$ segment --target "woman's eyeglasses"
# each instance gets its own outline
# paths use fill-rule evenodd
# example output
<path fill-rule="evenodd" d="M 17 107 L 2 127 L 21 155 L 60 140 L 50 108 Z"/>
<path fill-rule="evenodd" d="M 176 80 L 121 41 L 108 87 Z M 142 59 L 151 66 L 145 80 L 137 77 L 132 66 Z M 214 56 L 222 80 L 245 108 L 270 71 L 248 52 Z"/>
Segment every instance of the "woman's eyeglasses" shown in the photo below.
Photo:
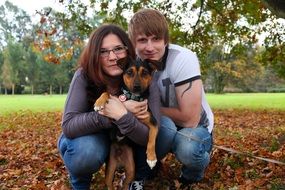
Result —
<path fill-rule="evenodd" d="M 119 45 L 121 46 L 117 46 L 114 48 L 109 50 L 105 49 L 101 49 L 100 52 L 100 56 L 106 58 L 104 57 L 108 57 L 109 56 L 111 51 L 116 55 L 123 53 L 125 53 L 128 48 L 125 46 L 123 46 Z"/>

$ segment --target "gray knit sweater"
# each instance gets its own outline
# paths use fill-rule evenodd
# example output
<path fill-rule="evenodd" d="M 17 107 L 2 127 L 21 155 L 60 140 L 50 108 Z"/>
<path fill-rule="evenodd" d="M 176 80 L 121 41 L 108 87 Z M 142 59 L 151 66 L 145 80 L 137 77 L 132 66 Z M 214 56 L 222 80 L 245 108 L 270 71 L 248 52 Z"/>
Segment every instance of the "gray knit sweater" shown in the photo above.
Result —
<path fill-rule="evenodd" d="M 93 110 L 93 104 L 88 101 L 87 82 L 86 78 L 83 73 L 83 71 L 80 67 L 75 73 L 69 88 L 68 94 L 66 99 L 64 112 L 62 120 L 62 129 L 65 136 L 69 138 L 74 138 L 85 135 L 92 134 L 104 129 L 107 129 L 113 126 L 110 120 L 106 117 L 99 114 Z M 148 127 L 141 123 L 132 113 L 128 112 L 128 113 L 118 120 L 112 122 L 117 125 L 121 133 L 129 138 L 136 143 L 142 145 L 146 145 L 148 138 Z M 150 90 L 149 95 L 148 101 L 149 107 L 157 121 L 159 127 L 160 113 L 160 96 L 159 89 L 156 82 L 156 78 L 155 76 L 149 89 Z"/>

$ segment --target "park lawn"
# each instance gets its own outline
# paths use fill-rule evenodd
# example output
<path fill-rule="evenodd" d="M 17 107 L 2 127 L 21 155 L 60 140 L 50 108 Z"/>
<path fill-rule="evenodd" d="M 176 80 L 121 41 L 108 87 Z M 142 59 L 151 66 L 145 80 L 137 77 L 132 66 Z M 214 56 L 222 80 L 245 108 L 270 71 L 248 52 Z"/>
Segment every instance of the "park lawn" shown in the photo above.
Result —
<path fill-rule="evenodd" d="M 9 113 L 26 111 L 39 112 L 59 111 L 63 110 L 66 97 L 66 95 L 0 95 L 0 103 L 1 107 L 0 111 L 0 115 Z"/>
<path fill-rule="evenodd" d="M 207 94 L 207 99 L 212 109 L 242 109 L 259 110 L 274 109 L 281 110 L 285 110 L 285 93 L 231 93 L 227 94 Z M 0 95 L 0 114 L 6 114 L 16 112 L 27 111 L 38 112 L 61 111 L 63 110 L 66 97 L 66 95 Z"/>
<path fill-rule="evenodd" d="M 285 93 L 230 93 L 228 94 L 207 94 L 207 99 L 212 109 L 240 109 L 261 110 L 272 110 L 270 109 L 277 110 L 285 110 Z"/>

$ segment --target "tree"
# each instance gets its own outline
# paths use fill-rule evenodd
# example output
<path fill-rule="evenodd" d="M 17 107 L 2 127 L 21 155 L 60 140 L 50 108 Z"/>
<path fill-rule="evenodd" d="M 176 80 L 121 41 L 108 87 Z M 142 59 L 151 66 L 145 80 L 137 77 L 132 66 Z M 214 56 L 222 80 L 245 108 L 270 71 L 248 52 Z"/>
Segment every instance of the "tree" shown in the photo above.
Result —
<path fill-rule="evenodd" d="M 24 36 L 29 33 L 29 28 L 27 27 L 22 27 L 25 26 L 31 26 L 31 22 L 30 17 L 24 10 L 20 9 L 9 1 L 5 1 L 5 4 L 0 6 L 0 30 L 3 35 L 0 35 L 0 47 L 4 47 L 7 43 L 7 40 L 12 38 L 13 39 L 17 41 L 21 41 Z"/>
<path fill-rule="evenodd" d="M 30 84 L 31 90 L 31 94 L 34 94 L 34 87 L 36 83 L 36 82 L 39 78 L 39 72 L 40 67 L 39 65 L 38 58 L 37 54 L 32 50 L 32 45 L 31 43 L 26 53 L 25 60 L 25 61 L 28 66 L 27 72 L 26 74 L 25 81 L 29 86 Z"/>
<path fill-rule="evenodd" d="M 28 69 L 27 65 L 25 61 L 25 50 L 22 43 L 13 41 L 11 38 L 8 42 L 7 46 L 6 46 L 8 53 L 9 56 L 7 57 L 11 66 L 13 71 L 12 80 L 13 84 L 15 89 L 14 89 L 16 93 L 21 93 L 24 87 L 25 83 L 26 74 Z"/>
<path fill-rule="evenodd" d="M 4 61 L 4 57 L 3 53 L 5 52 L 1 51 L 1 48 L 0 50 L 0 68 L 2 68 Z M 3 80 L 1 74 L 0 76 L 0 94 L 2 94 L 2 84 Z"/>
<path fill-rule="evenodd" d="M 172 42 L 188 47 L 196 52 L 201 61 L 203 72 L 208 69 L 205 63 L 206 56 L 214 45 L 223 45 L 224 48 L 231 49 L 238 43 L 247 43 L 256 44 L 260 39 L 261 34 L 266 34 L 265 40 L 263 45 L 268 53 L 264 53 L 264 62 L 270 63 L 280 62 L 280 58 L 271 61 L 272 56 L 268 56 L 276 51 L 276 44 L 283 49 L 285 36 L 283 27 L 284 25 L 276 19 L 277 17 L 270 12 L 268 8 L 269 6 L 268 1 L 254 0 L 204 0 L 190 1 L 186 0 L 178 1 L 152 1 L 148 0 L 128 1 L 115 1 L 117 2 L 102 0 L 90 0 L 90 6 L 94 17 L 98 18 L 98 23 L 115 23 L 127 28 L 127 22 L 131 15 L 139 9 L 143 7 L 149 7 L 158 9 L 165 15 L 169 22 Z M 83 8 L 83 13 L 87 13 L 87 7 L 79 1 L 59 1 L 64 3 L 68 8 L 68 13 L 62 13 L 62 15 L 72 15 L 67 23 L 73 22 L 79 27 L 82 34 L 89 34 L 90 30 L 89 18 L 80 17 L 78 9 Z M 281 60 L 285 58 L 282 53 Z M 276 1 L 279 5 L 282 1 Z M 64 25 L 68 28 L 68 24 Z M 285 77 L 285 74 L 280 75 Z"/>
<path fill-rule="evenodd" d="M 264 75 L 265 71 L 265 67 L 260 63 L 257 54 L 258 56 L 258 48 L 254 47 L 249 44 L 239 44 L 235 46 L 231 52 L 232 55 L 235 56 L 235 60 L 238 64 L 235 65 L 235 69 L 238 73 L 237 77 L 231 77 L 229 81 L 230 85 L 238 88 L 245 92 L 250 92 L 255 91 L 257 90 L 255 85 Z M 239 53 L 237 54 L 234 52 L 238 51 Z M 243 52 L 242 54 L 239 52 Z"/>
<path fill-rule="evenodd" d="M 58 12 L 54 11 L 50 8 L 45 8 L 40 12 L 37 13 L 41 15 L 40 23 L 36 27 L 35 31 L 34 50 L 42 56 L 45 61 L 51 63 L 55 64 L 59 64 L 63 61 L 68 61 L 72 59 L 75 52 L 83 47 L 84 41 L 91 32 L 94 27 L 96 27 L 97 22 L 91 22 L 88 17 L 87 16 L 87 6 L 80 4 L 78 6 L 74 6 L 78 4 L 71 4 L 68 9 L 69 13 L 65 14 Z M 88 25 L 87 21 L 90 21 Z M 93 18 L 95 20 L 97 19 Z"/>
<path fill-rule="evenodd" d="M 275 14 L 277 17 L 284 18 L 285 18 L 285 2 L 282 0 L 263 0 L 264 3 L 266 7 L 270 9 L 274 15 Z"/>
<path fill-rule="evenodd" d="M 4 52 L 4 62 L 2 66 L 2 75 L 3 85 L 5 89 L 5 94 L 7 94 L 7 89 L 11 89 L 13 88 L 12 73 L 12 69 L 11 65 L 9 61 L 9 53 L 7 49 L 5 49 Z"/>
<path fill-rule="evenodd" d="M 206 60 L 206 64 L 209 65 L 207 83 L 209 83 L 212 88 L 211 90 L 216 93 L 223 93 L 225 87 L 228 85 L 241 89 L 244 91 L 253 91 L 254 84 L 258 78 L 262 76 L 263 68 L 261 64 L 257 61 L 256 56 L 256 50 L 251 46 L 242 44 L 238 44 L 232 48 L 230 52 L 226 52 L 223 48 L 223 46 L 214 46 L 208 55 Z"/>

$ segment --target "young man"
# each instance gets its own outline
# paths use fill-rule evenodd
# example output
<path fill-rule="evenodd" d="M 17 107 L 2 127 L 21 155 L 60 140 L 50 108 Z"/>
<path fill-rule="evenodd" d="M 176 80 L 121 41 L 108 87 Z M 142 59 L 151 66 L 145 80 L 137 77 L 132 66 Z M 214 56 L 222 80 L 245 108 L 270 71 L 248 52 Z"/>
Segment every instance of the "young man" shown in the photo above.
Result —
<path fill-rule="evenodd" d="M 160 130 L 157 139 L 157 144 L 156 148 L 158 159 L 162 159 L 166 154 L 170 152 L 174 153 L 178 161 L 182 163 L 182 170 L 179 179 L 183 186 L 189 185 L 199 181 L 203 178 L 205 170 L 209 163 L 210 159 L 210 152 L 212 148 L 212 131 L 214 123 L 213 114 L 206 100 L 201 77 L 199 62 L 196 54 L 189 50 L 180 46 L 171 44 L 169 42 L 168 24 L 165 18 L 159 11 L 151 9 L 143 9 L 134 14 L 130 21 L 128 32 L 131 39 L 135 47 L 137 55 L 142 59 L 162 60 L 162 64 L 158 75 L 158 84 L 161 94 L 162 106 L 160 110 L 162 116 Z M 143 183 L 136 183 L 137 189 L 143 189 Z M 137 173 L 142 172 L 138 169 Z"/>

